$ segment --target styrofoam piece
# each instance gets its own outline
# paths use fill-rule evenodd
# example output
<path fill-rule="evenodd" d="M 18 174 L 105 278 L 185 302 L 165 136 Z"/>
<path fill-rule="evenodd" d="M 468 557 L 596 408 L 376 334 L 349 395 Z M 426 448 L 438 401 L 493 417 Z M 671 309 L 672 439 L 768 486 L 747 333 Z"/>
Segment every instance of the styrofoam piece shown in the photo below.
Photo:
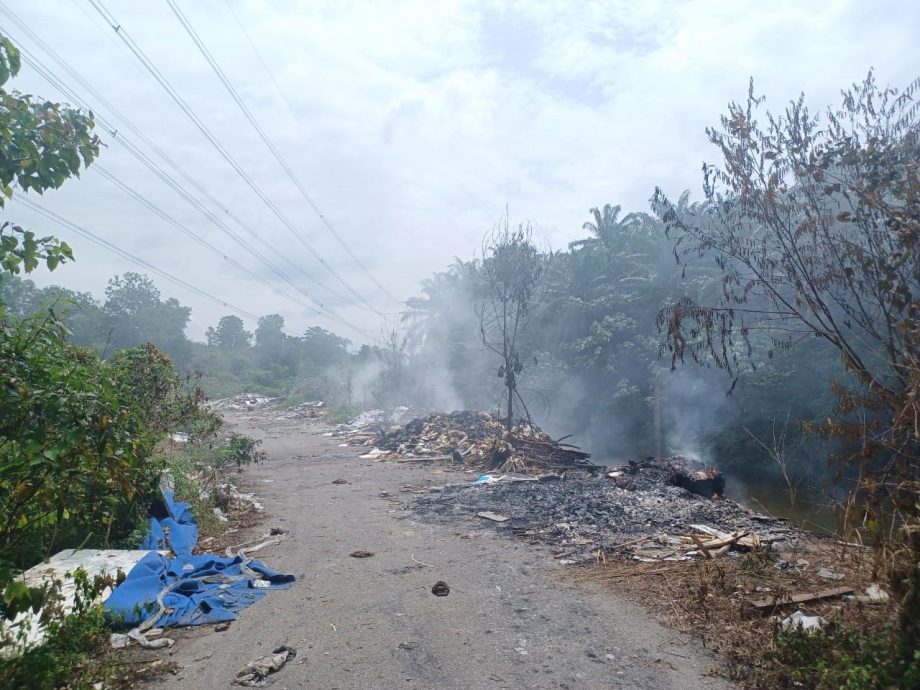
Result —
<path fill-rule="evenodd" d="M 66 614 L 73 610 L 76 588 L 72 573 L 82 568 L 91 580 L 97 575 L 117 577 L 119 570 L 126 575 L 150 551 L 146 550 L 124 550 L 68 549 L 55 554 L 50 559 L 31 568 L 20 576 L 23 582 L 31 587 L 40 587 L 45 584 L 57 580 L 61 582 L 61 596 L 60 607 Z M 21 644 L 3 648 L 6 654 L 42 643 L 46 632 L 39 622 L 41 610 L 37 613 L 29 612 L 21 613 L 10 623 L 0 622 L 0 637 L 16 639 L 23 630 L 25 635 Z M 104 602 L 111 593 L 111 588 L 107 588 L 98 596 L 98 601 Z"/>

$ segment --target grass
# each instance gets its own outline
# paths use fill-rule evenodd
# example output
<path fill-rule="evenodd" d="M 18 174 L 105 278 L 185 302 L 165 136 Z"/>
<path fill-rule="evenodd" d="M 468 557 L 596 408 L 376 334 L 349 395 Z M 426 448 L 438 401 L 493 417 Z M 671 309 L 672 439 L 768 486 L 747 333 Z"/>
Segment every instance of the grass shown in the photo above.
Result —
<path fill-rule="evenodd" d="M 763 548 L 742 555 L 689 562 L 640 563 L 613 559 L 573 571 L 572 577 L 584 586 L 610 591 L 636 599 L 674 627 L 697 636 L 722 659 L 717 672 L 749 688 L 814 688 L 819 690 L 920 687 L 920 654 L 909 660 L 899 656 L 894 624 L 898 616 L 898 605 L 893 600 L 882 606 L 831 600 L 784 607 L 772 615 L 755 610 L 747 601 L 751 598 L 814 591 L 841 584 L 853 587 L 859 593 L 876 578 L 879 565 L 874 550 L 838 544 L 833 540 L 802 536 L 795 552 L 781 555 L 788 560 L 806 559 L 810 564 L 804 572 L 774 569 L 777 554 Z M 777 622 L 797 609 L 830 621 L 821 633 L 781 633 Z M 823 567 L 846 575 L 843 583 L 829 582 L 815 575 Z"/>

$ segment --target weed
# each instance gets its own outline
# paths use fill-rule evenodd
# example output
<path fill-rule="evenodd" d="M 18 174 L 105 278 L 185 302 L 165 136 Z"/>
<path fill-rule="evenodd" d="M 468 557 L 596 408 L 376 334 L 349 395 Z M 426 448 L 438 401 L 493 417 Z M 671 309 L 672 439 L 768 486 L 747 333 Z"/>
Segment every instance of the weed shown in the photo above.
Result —
<path fill-rule="evenodd" d="M 920 650 L 914 650 L 912 656 L 906 658 L 899 656 L 896 637 L 891 626 L 887 626 L 880 631 L 873 633 L 846 630 L 839 625 L 832 625 L 826 631 L 811 634 L 799 630 L 790 634 L 776 633 L 775 638 L 776 650 L 773 654 L 776 661 L 784 670 L 781 680 L 784 685 L 806 687 L 818 690 L 871 690 L 877 688 L 902 688 L 906 690 L 920 687 Z"/>

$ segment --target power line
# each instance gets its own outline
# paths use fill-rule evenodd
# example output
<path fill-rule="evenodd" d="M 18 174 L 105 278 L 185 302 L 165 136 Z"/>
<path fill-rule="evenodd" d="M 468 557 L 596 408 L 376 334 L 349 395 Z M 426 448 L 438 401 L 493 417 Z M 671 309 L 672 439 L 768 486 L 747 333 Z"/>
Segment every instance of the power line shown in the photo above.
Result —
<path fill-rule="evenodd" d="M 97 90 L 8 8 L 0 2 L 0 10 L 37 45 L 45 51 L 72 78 L 119 119 L 121 123 L 145 143 L 148 147 L 171 167 L 187 182 L 245 231 L 305 277 L 341 302 L 346 301 L 343 297 L 311 276 L 274 247 L 263 240 L 237 216 L 202 186 L 195 177 L 188 173 Z M 181 196 L 238 243 L 253 254 L 296 290 L 325 310 L 321 301 L 295 284 L 276 267 L 217 218 L 200 202 L 189 194 L 141 151 L 122 136 L 118 137 L 118 129 L 97 114 L 97 118 L 114 138 L 127 148 L 129 152 Z M 20 45 L 26 61 L 35 71 L 66 97 L 87 110 L 94 111 L 73 90 L 69 88 L 25 48 Z M 125 50 L 124 44 L 116 43 L 120 48 Z"/>
<path fill-rule="evenodd" d="M 224 0 L 227 6 L 244 36 L 247 40 L 257 58 L 268 75 L 292 117 L 301 129 L 303 131 L 302 125 L 299 117 L 289 101 L 257 47 L 236 12 L 233 8 L 230 0 Z"/>
<path fill-rule="evenodd" d="M 111 27 L 135 56 L 154 77 L 161 86 L 224 159 L 291 233 L 337 280 L 341 285 L 357 299 L 377 314 L 381 313 L 366 301 L 316 250 L 308 240 L 304 237 L 234 158 L 158 69 L 99 0 L 88 0 L 100 15 Z"/>
<path fill-rule="evenodd" d="M 285 273 L 254 247 L 236 233 L 201 203 L 179 185 L 141 151 L 125 138 L 116 136 L 117 132 L 97 113 L 95 116 L 109 131 L 115 140 L 120 142 L 130 153 L 166 184 L 234 241 L 253 255 L 295 290 L 303 295 L 321 309 L 328 316 L 334 320 L 343 321 L 339 317 L 328 311 L 321 301 L 303 288 L 294 283 Z M 79 97 L 47 71 L 26 50 L 22 49 L 27 63 L 67 97 L 89 110 Z M 133 189 L 130 194 L 135 194 L 145 205 L 156 206 Z"/>
<path fill-rule="evenodd" d="M 179 185 L 140 150 L 123 137 L 117 137 L 115 129 L 96 113 L 95 116 L 125 148 L 166 184 L 234 241 L 258 259 L 285 282 L 320 308 L 326 317 L 366 337 L 366 331 L 328 310 L 316 297 L 294 282 L 274 264 L 230 228 L 225 223 Z M 310 306 L 273 285 L 176 221 L 151 201 L 119 180 L 112 174 L 97 164 L 93 169 L 98 169 L 103 176 L 149 209 L 240 270 L 284 297 L 306 308 Z M 52 74 L 24 48 L 20 46 L 25 60 L 35 71 L 63 94 L 86 109 L 91 110 L 76 94 Z M 0 4 L 0 11 L 6 9 Z"/>
<path fill-rule="evenodd" d="M 20 195 L 16 197 L 16 202 L 22 204 L 37 213 L 69 229 L 88 240 L 122 257 L 147 269 L 177 285 L 186 289 L 216 304 L 252 319 L 259 320 L 258 316 L 248 311 L 233 305 L 167 272 L 100 237 L 84 227 L 80 226 Z"/>
<path fill-rule="evenodd" d="M 320 219 L 323 224 L 366 276 L 392 301 L 397 301 L 370 272 L 332 225 L 303 185 L 297 176 L 247 106 L 185 15 L 174 0 L 165 0 L 175 15 L 219 79 L 276 160 L 308 204 Z M 280 92 L 280 88 L 272 75 L 272 80 Z M 263 67 L 268 71 L 267 65 L 262 61 Z M 285 100 L 290 110 L 291 105 Z"/>
<path fill-rule="evenodd" d="M 240 236 L 235 233 L 196 199 L 190 195 L 140 150 L 123 137 L 115 137 L 115 131 L 97 112 L 93 115 L 104 126 L 109 127 L 114 138 L 164 182 L 209 219 L 222 231 L 260 260 L 293 288 L 319 307 L 322 313 L 301 300 L 283 291 L 180 223 L 158 206 L 122 181 L 98 163 L 92 168 L 143 206 L 240 271 L 276 293 L 306 309 L 310 309 L 317 315 L 323 315 L 365 337 L 369 337 L 366 331 L 329 311 L 316 298 L 299 286 Z M 41 76 L 66 97 L 87 110 L 91 110 L 85 102 L 47 69 L 26 49 L 20 45 L 24 61 Z M 7 8 L 0 4 L 0 11 L 7 12 Z M 23 24 L 20 28 L 29 31 Z"/>

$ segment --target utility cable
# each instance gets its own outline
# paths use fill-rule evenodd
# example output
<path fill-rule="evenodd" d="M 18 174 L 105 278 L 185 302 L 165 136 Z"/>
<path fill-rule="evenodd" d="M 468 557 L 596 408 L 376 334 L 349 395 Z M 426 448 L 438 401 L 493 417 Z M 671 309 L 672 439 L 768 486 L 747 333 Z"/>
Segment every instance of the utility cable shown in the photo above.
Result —
<path fill-rule="evenodd" d="M 255 257 L 295 290 L 303 295 L 321 309 L 332 319 L 339 320 L 337 316 L 331 313 L 322 302 L 304 288 L 298 285 L 279 268 L 253 246 L 227 226 L 224 222 L 190 194 L 138 148 L 123 136 L 119 136 L 116 129 L 96 112 L 93 117 L 111 134 L 112 138 L 122 144 L 125 149 L 149 169 L 156 176 L 214 224 L 225 234 Z M 28 51 L 20 47 L 23 52 L 26 63 L 68 98 L 87 110 L 91 110 L 78 96 L 33 58 Z"/>
<path fill-rule="evenodd" d="M 289 231 L 326 269 L 349 292 L 357 299 L 377 314 L 381 313 L 366 301 L 329 263 L 297 229 L 222 144 L 135 42 L 99 0 L 88 0 L 100 15 L 111 27 L 135 56 L 154 77 L 160 85 L 225 160 Z"/>
<path fill-rule="evenodd" d="M 297 271 L 316 285 L 329 293 L 339 302 L 346 302 L 343 297 L 294 264 L 289 258 L 264 241 L 237 216 L 203 187 L 196 178 L 188 173 L 154 142 L 135 126 L 133 122 L 112 104 L 20 19 L 1 2 L 0 11 L 13 21 L 20 30 L 42 49 L 73 79 L 101 104 L 116 116 L 123 125 L 132 132 L 187 182 L 240 227 Z M 154 163 L 120 134 L 116 128 L 95 112 L 96 119 L 108 130 L 112 137 L 127 147 L 132 154 L 188 201 L 200 206 L 199 210 L 213 221 L 212 215 L 197 200 L 192 202 L 182 186 L 165 180 L 169 177 L 162 169 L 153 170 Z M 19 45 L 26 62 L 47 81 L 65 96 L 88 111 L 96 111 L 70 89 L 24 47 Z M 270 263 L 225 225 L 219 224 L 221 230 L 232 235 L 238 243 L 243 242 L 247 250 L 259 257 L 265 263 Z M 320 301 L 291 282 L 289 278 L 282 278 L 312 301 L 322 306 Z M 270 265 L 271 269 L 277 274 L 280 270 Z M 116 43 L 120 48 L 125 49 L 122 44 Z"/>
<path fill-rule="evenodd" d="M 245 103 L 195 29 L 174 0 L 165 0 L 175 15 L 232 98 L 237 104 L 258 135 L 304 199 L 320 219 L 322 223 L 361 270 L 391 301 L 398 302 L 371 273 L 348 245 L 340 234 L 333 226 L 303 185 L 300 180 Z M 260 55 L 255 51 L 279 92 L 280 88 Z M 285 97 L 285 102 L 290 110 L 290 105 Z M 255 48 L 250 38 L 249 43 Z M 237 22 L 242 26 L 237 17 Z"/>
<path fill-rule="evenodd" d="M 16 201 L 35 212 L 69 229 L 88 240 L 140 266 L 201 297 L 251 319 L 258 320 L 258 316 L 217 297 L 167 272 L 100 237 L 89 230 L 70 221 L 23 196 L 18 195 Z"/>

